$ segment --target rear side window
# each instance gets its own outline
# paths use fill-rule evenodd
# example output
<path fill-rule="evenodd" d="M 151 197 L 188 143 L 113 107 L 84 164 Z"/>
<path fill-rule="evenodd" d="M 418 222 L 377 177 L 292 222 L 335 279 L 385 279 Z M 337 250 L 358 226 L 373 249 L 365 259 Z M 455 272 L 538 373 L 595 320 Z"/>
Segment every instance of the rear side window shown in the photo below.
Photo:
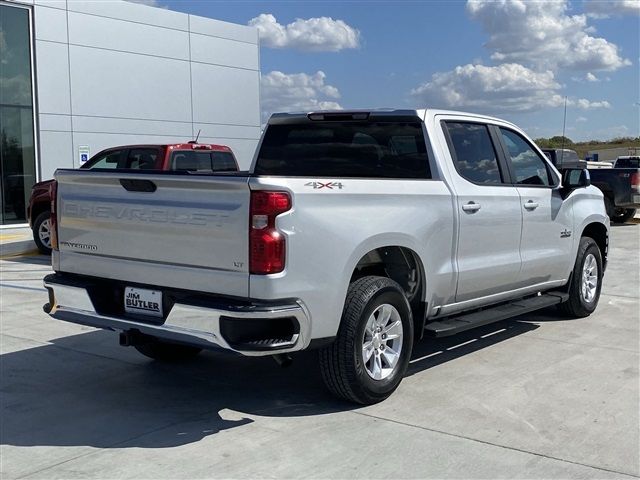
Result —
<path fill-rule="evenodd" d="M 500 127 L 501 134 L 509 156 L 508 162 L 510 160 L 515 176 L 515 183 L 525 185 L 532 185 L 549 186 L 553 184 L 552 178 L 546 163 L 533 149 L 526 140 L 517 133 Z"/>
<path fill-rule="evenodd" d="M 459 122 L 447 122 L 445 123 L 451 142 L 454 155 L 454 163 L 459 174 L 466 179 L 477 184 L 501 184 L 503 180 L 496 154 L 487 126 L 482 124 Z"/>
<path fill-rule="evenodd" d="M 426 179 L 431 178 L 423 131 L 421 122 L 367 122 L 315 121 L 308 124 L 272 125 L 268 127 L 256 162 L 255 173 L 261 175 L 303 176 L 308 177 L 340 177 Z"/>
<path fill-rule="evenodd" d="M 640 168 L 640 157 L 635 157 L 637 158 L 624 158 L 616 160 L 615 164 L 615 168 Z"/>
<path fill-rule="evenodd" d="M 144 170 L 152 170 L 159 169 L 162 167 L 158 164 L 159 154 L 158 148 L 135 148 L 130 150 L 125 163 L 121 168 L 127 169 Z"/>
<path fill-rule="evenodd" d="M 237 165 L 234 157 L 230 152 L 210 151 L 185 150 L 183 151 L 173 151 L 170 163 L 171 170 L 184 171 L 205 172 L 218 171 L 237 171 Z"/>

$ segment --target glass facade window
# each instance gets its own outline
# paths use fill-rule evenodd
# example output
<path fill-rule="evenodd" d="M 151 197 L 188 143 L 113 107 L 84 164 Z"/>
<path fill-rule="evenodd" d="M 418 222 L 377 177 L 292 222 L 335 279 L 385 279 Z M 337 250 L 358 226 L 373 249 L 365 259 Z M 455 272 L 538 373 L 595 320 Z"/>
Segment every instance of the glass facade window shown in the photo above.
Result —
<path fill-rule="evenodd" d="M 36 180 L 34 120 L 31 61 L 30 10 L 0 3 L 0 224 L 18 224 L 27 222 L 26 209 L 31 189 Z"/>

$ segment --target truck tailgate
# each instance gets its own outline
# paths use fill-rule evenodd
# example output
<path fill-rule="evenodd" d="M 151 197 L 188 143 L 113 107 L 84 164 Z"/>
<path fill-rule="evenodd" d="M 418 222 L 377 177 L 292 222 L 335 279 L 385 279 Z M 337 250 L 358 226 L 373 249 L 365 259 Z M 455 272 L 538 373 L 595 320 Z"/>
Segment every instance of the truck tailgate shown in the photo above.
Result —
<path fill-rule="evenodd" d="M 150 173 L 58 170 L 55 177 L 58 183 L 57 206 L 59 253 L 54 254 L 54 267 L 59 271 L 152 285 L 216 293 L 241 297 L 248 296 L 248 228 L 250 193 L 246 176 L 227 176 Z"/>

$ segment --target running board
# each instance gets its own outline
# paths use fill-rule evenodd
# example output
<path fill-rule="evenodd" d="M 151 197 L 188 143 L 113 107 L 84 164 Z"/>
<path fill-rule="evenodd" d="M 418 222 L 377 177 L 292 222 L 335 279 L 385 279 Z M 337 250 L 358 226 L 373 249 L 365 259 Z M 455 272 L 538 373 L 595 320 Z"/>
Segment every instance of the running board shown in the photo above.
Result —
<path fill-rule="evenodd" d="M 550 292 L 542 295 L 514 301 L 464 315 L 454 316 L 429 323 L 425 327 L 425 333 L 430 336 L 435 337 L 444 337 L 456 334 L 464 331 L 510 318 L 564 302 L 569 298 L 568 294 L 561 292 Z"/>

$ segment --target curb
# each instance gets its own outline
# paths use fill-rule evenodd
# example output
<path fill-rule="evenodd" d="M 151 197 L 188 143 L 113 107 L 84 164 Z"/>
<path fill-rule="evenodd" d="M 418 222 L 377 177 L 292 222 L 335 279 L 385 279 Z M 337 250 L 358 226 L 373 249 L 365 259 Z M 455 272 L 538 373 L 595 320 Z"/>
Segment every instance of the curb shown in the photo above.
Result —
<path fill-rule="evenodd" d="M 38 253 L 38 250 L 33 240 L 24 240 L 26 241 L 11 242 L 0 245 L 0 259 Z"/>

